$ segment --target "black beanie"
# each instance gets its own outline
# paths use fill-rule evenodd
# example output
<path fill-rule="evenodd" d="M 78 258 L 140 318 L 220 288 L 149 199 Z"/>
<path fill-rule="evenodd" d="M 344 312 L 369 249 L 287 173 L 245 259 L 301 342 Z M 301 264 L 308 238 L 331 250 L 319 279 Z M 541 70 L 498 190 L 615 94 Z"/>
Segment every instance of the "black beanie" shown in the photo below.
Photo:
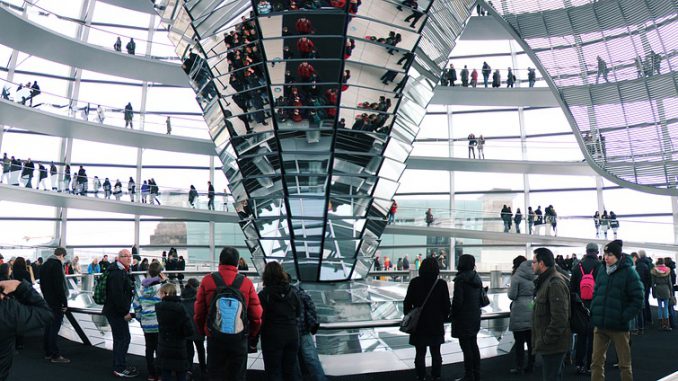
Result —
<path fill-rule="evenodd" d="M 618 258 L 620 258 L 622 254 L 622 250 L 623 242 L 620 240 L 614 240 L 607 244 L 604 248 L 604 252 L 609 253 L 613 255 Z"/>

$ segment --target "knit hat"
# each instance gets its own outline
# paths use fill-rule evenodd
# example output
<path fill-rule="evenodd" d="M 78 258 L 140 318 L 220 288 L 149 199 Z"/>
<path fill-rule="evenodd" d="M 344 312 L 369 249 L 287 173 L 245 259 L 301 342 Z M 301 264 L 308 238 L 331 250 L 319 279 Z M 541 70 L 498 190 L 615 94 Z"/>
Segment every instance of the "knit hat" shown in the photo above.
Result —
<path fill-rule="evenodd" d="M 605 253 L 609 253 L 613 255 L 618 258 L 620 258 L 622 254 L 622 250 L 623 242 L 620 240 L 614 240 L 609 243 L 605 246 L 604 251 Z"/>
<path fill-rule="evenodd" d="M 599 253 L 599 251 L 598 244 L 591 242 L 586 245 L 586 253 Z"/>

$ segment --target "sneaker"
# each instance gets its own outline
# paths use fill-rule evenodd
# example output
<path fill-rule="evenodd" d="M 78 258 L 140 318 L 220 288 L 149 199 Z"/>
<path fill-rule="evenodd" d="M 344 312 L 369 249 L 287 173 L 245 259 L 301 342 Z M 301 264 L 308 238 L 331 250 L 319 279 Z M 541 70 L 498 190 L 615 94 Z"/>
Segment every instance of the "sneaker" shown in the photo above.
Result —
<path fill-rule="evenodd" d="M 136 371 L 137 370 L 128 369 L 126 369 L 122 371 L 113 371 L 113 375 L 116 377 L 121 378 L 133 378 L 137 376 L 138 375 Z"/>
<path fill-rule="evenodd" d="M 52 357 L 50 361 L 52 363 L 57 363 L 66 364 L 71 362 L 70 360 L 60 355 L 61 356 L 56 357 Z"/>

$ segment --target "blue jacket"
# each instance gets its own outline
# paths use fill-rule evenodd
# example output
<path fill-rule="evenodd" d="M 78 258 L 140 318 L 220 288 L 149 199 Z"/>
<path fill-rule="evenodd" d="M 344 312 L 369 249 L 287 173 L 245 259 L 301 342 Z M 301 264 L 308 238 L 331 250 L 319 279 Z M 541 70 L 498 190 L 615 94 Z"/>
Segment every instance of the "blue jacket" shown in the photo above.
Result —
<path fill-rule="evenodd" d="M 136 291 L 133 304 L 137 319 L 140 323 L 145 334 L 146 333 L 159 333 L 155 305 L 162 301 L 158 294 L 163 282 L 157 277 L 152 278 L 147 278 L 142 281 L 142 287 Z"/>

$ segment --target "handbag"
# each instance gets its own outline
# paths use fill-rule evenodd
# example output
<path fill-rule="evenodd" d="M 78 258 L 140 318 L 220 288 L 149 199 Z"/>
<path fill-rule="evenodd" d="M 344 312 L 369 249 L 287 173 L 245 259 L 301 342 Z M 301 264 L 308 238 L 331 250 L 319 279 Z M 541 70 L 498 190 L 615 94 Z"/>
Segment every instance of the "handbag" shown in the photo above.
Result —
<path fill-rule="evenodd" d="M 487 293 L 487 287 L 481 287 L 480 300 L 480 306 L 483 307 L 490 305 L 490 301 L 488 296 Z"/>
<path fill-rule="evenodd" d="M 413 309 L 408 313 L 404 316 L 400 324 L 400 331 L 406 333 L 411 334 L 415 334 L 416 330 L 421 313 L 431 294 L 433 290 L 438 282 L 437 278 L 428 293 L 422 305 Z"/>

